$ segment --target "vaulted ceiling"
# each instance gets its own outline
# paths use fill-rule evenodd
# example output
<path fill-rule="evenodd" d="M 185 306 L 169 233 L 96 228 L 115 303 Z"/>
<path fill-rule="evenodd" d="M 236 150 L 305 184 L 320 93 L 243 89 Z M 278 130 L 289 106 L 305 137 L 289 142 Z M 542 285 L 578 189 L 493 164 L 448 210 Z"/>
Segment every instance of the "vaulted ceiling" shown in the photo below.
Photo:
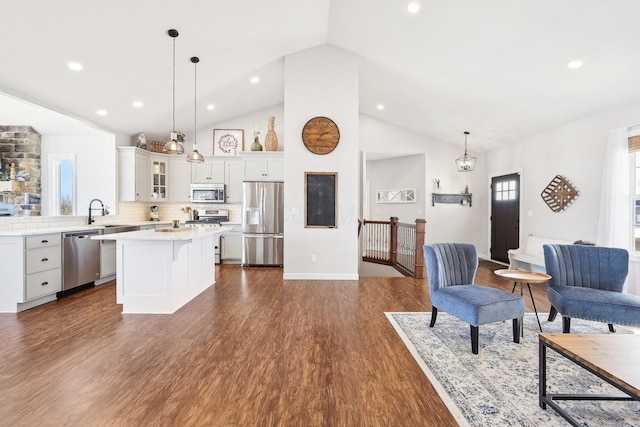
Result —
<path fill-rule="evenodd" d="M 483 151 L 589 114 L 640 99 L 640 57 L 638 53 L 640 2 L 633 0 L 547 0 L 525 1 L 501 0 L 416 0 L 421 9 L 415 15 L 407 11 L 408 0 L 249 0 L 227 1 L 197 0 L 85 0 L 2 0 L 2 23 L 0 27 L 0 90 L 128 135 L 140 133 L 167 138 L 172 126 L 172 41 L 166 30 L 176 28 L 180 34 L 176 41 L 176 129 L 192 130 L 194 105 L 194 67 L 189 57 L 199 56 L 197 90 L 198 127 L 205 127 L 247 113 L 283 103 L 283 58 L 292 53 L 327 43 L 361 56 L 360 112 L 446 142 L 463 145 L 463 130 L 471 131 L 469 151 Z M 15 118 L 7 102 L 0 102 L 0 124 Z M 570 69 L 566 65 L 577 58 L 585 63 L 580 69 Z M 80 72 L 66 68 L 69 61 L 84 65 Z M 139 109 L 131 105 L 135 100 L 144 103 Z M 107 110 L 106 116 L 96 115 L 97 110 Z M 256 75 L 260 83 L 249 82 Z"/>

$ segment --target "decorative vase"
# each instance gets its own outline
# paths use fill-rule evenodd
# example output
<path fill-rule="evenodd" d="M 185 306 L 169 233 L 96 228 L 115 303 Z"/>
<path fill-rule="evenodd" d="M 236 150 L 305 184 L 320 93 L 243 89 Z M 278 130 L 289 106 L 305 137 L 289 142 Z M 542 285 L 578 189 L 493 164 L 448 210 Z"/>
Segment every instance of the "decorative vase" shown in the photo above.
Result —
<path fill-rule="evenodd" d="M 251 146 L 251 151 L 262 151 L 262 147 L 260 143 L 259 144 L 258 136 L 255 136 L 253 144 Z"/>
<path fill-rule="evenodd" d="M 278 145 L 278 141 L 277 136 L 274 129 L 274 125 L 275 117 L 273 116 L 269 116 L 268 121 L 268 128 L 265 139 L 265 149 L 268 151 L 277 151 Z"/>

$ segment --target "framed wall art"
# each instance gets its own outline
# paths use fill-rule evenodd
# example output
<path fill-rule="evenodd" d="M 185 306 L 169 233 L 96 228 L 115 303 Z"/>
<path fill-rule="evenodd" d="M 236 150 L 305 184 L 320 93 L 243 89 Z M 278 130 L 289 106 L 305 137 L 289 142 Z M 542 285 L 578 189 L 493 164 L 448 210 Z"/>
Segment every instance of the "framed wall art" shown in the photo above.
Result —
<path fill-rule="evenodd" d="M 237 156 L 244 148 L 244 130 L 240 129 L 214 129 L 213 134 L 213 152 L 214 156 Z"/>

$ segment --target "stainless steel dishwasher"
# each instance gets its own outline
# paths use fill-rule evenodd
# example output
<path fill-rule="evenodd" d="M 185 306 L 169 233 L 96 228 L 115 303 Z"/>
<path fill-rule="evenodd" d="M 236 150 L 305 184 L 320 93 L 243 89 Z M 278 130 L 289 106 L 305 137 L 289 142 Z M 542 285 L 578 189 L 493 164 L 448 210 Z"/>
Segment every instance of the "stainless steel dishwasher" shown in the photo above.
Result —
<path fill-rule="evenodd" d="M 83 231 L 63 233 L 63 245 L 62 258 L 63 264 L 62 273 L 63 277 L 62 288 L 62 292 L 94 281 L 100 277 L 100 240 L 91 240 L 91 236 L 100 235 L 100 230 L 87 230 Z"/>

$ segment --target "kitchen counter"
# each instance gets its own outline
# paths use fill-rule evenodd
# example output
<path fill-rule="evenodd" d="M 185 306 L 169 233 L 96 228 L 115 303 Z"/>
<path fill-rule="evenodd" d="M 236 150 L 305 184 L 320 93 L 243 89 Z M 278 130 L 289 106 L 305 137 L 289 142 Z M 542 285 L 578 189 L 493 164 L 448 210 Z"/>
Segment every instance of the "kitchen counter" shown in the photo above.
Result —
<path fill-rule="evenodd" d="M 232 229 L 229 227 L 193 227 L 190 231 L 158 232 L 154 230 L 145 230 L 96 236 L 91 239 L 116 240 L 116 302 L 123 305 L 122 313 L 151 313 L 168 314 L 173 313 L 215 283 L 215 272 L 214 243 L 220 235 Z"/>
<path fill-rule="evenodd" d="M 91 225 L 74 225 L 57 227 L 37 228 L 29 228 L 17 230 L 8 230 L 0 231 L 0 236 L 25 236 L 54 233 L 61 233 L 75 231 L 102 229 L 111 224 L 101 224 L 99 225 L 93 224 Z M 131 222 L 117 222 L 116 224 L 140 226 L 159 225 L 171 226 L 171 221 L 133 221 Z"/>

